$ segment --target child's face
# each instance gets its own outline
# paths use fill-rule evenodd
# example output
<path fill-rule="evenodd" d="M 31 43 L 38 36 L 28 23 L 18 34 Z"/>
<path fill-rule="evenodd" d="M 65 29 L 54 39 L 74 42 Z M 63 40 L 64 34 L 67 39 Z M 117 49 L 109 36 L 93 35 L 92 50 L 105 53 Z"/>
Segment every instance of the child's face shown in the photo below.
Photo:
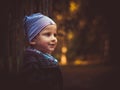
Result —
<path fill-rule="evenodd" d="M 35 38 L 34 40 L 33 38 L 34 46 L 36 47 L 33 47 L 45 53 L 51 53 L 55 50 L 57 43 L 57 37 L 56 39 L 57 31 L 57 26 L 55 25 L 49 25 L 43 29 Z"/>

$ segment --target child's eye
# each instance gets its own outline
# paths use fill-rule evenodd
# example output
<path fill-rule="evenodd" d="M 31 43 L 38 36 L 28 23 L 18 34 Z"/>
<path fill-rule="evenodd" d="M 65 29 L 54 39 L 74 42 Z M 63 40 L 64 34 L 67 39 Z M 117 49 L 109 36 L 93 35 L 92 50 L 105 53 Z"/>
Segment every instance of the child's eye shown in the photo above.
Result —
<path fill-rule="evenodd" d="M 45 33 L 44 35 L 48 36 L 52 35 L 50 33 Z"/>

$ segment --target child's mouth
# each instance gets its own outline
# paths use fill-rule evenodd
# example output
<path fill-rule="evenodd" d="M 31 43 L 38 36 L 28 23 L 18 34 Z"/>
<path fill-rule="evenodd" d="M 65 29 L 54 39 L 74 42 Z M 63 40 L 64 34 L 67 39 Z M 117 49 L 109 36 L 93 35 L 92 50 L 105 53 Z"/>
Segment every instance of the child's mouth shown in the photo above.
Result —
<path fill-rule="evenodd" d="M 56 44 L 49 44 L 50 47 L 55 48 Z"/>

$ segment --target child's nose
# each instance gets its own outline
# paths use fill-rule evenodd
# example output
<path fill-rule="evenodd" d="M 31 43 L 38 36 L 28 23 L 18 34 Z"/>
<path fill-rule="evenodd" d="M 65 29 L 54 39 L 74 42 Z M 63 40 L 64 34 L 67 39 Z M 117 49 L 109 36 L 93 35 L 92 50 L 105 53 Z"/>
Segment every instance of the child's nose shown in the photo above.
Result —
<path fill-rule="evenodd" d="M 51 37 L 52 42 L 53 41 L 57 41 L 57 39 L 53 34 Z"/>

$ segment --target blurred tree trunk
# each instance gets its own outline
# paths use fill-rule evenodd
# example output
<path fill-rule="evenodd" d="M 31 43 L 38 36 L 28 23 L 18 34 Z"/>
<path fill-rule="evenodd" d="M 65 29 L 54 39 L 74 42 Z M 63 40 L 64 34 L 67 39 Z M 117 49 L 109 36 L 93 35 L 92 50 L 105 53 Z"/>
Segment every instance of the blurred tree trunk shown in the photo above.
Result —
<path fill-rule="evenodd" d="M 8 65 L 9 67 L 8 63 L 9 64 L 7 60 L 8 58 L 8 51 L 7 53 L 8 49 L 7 43 L 8 45 L 7 41 L 8 43 L 8 21 L 7 23 L 8 19 L 8 15 L 7 15 L 9 11 L 8 8 L 8 3 L 5 3 L 5 1 L 1 2 L 0 3 L 0 10 L 2 11 L 1 14 L 0 21 L 1 19 L 0 26 L 0 31 L 1 29 L 0 38 L 1 44 L 0 48 L 1 46 L 0 53 L 0 68 L 2 71 L 4 67 L 4 72 L 8 71 Z"/>
<path fill-rule="evenodd" d="M 118 53 L 119 47 L 120 46 L 118 42 L 118 40 L 119 32 L 118 32 L 120 27 L 119 26 L 119 15 L 120 17 L 119 12 L 119 8 L 118 1 L 107 1 L 103 0 L 105 1 L 99 0 L 90 0 L 89 3 L 90 1 L 89 11 L 88 9 L 89 13 L 93 13 L 95 15 L 96 13 L 96 15 L 98 14 L 103 16 L 106 21 L 105 28 L 106 28 L 105 32 L 107 32 L 109 36 L 109 41 L 110 39 L 109 44 L 110 48 L 109 49 L 109 62 L 107 62 L 112 64 L 110 65 L 119 65 L 120 60 L 119 57 Z"/>

